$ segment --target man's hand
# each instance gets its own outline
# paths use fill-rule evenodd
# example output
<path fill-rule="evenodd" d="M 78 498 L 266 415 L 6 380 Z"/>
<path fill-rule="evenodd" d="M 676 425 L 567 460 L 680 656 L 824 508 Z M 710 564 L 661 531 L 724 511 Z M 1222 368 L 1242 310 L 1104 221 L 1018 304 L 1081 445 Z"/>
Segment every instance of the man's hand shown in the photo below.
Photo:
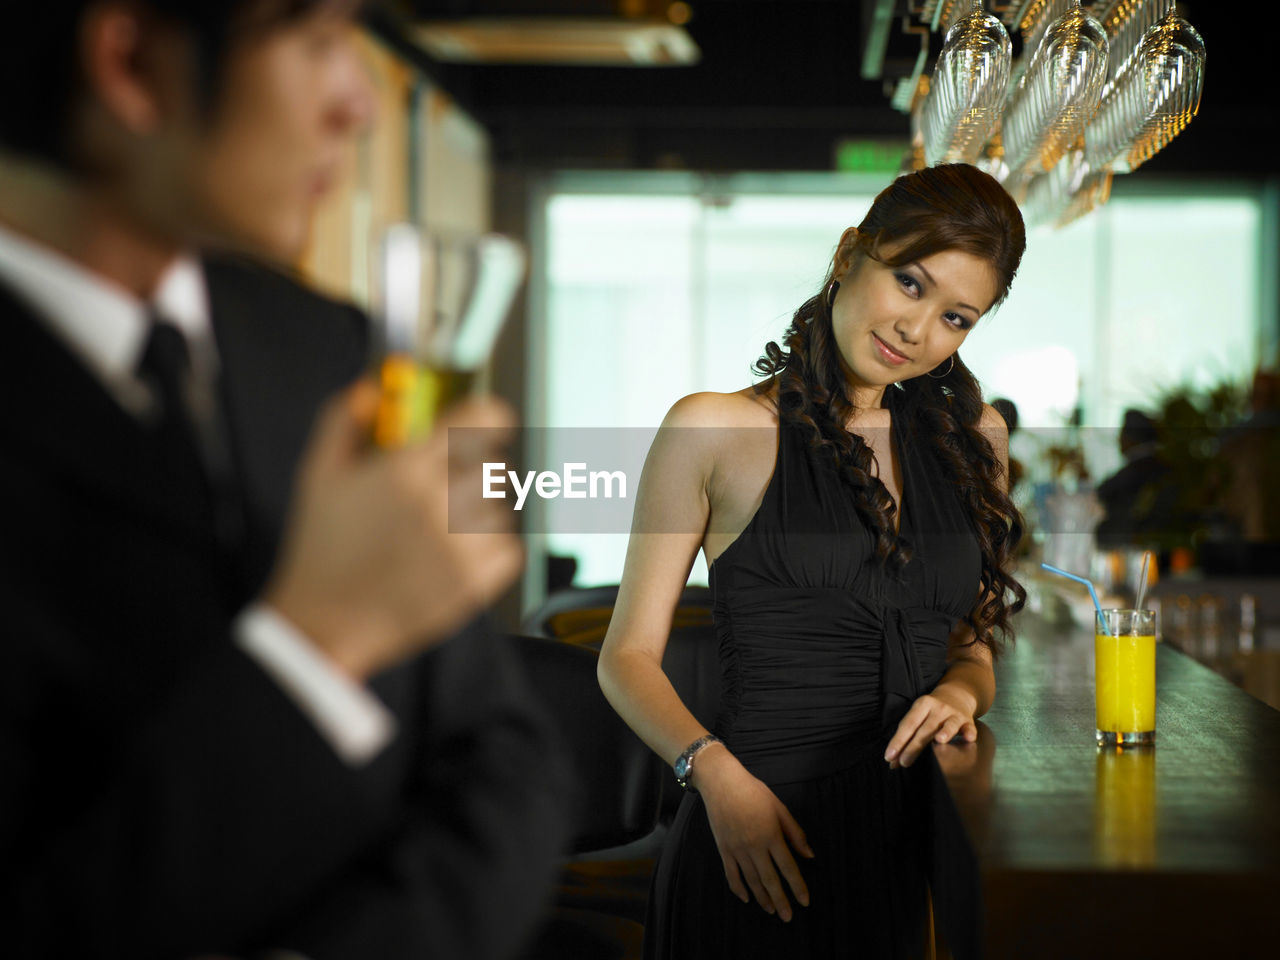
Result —
<path fill-rule="evenodd" d="M 301 466 L 281 554 L 264 598 L 354 678 L 364 679 L 447 637 L 495 599 L 518 576 L 524 558 L 506 501 L 481 499 L 482 462 L 502 459 L 516 421 L 507 406 L 493 399 L 466 400 L 442 414 L 429 438 L 406 448 L 387 451 L 370 449 L 368 441 L 378 401 L 377 386 L 363 380 L 330 402 L 320 413 Z M 468 428 L 451 447 L 448 436 L 450 427 Z"/>

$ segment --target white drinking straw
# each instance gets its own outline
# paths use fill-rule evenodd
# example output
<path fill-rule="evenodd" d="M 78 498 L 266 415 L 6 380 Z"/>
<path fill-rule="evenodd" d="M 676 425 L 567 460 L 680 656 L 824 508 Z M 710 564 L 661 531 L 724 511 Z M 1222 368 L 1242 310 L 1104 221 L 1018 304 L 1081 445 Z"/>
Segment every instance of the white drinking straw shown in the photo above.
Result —
<path fill-rule="evenodd" d="M 1105 625 L 1102 615 L 1102 610 L 1094 586 L 1091 581 L 1046 563 L 1042 563 L 1041 567 L 1048 571 L 1075 581 L 1085 585 L 1088 589 L 1097 613 L 1098 622 Z M 1118 630 L 1118 623 L 1116 629 Z"/>

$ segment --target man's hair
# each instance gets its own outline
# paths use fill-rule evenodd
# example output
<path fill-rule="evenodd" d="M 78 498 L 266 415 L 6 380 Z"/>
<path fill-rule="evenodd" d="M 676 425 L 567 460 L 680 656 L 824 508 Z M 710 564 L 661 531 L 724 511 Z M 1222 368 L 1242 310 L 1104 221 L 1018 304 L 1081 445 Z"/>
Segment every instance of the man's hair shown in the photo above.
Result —
<path fill-rule="evenodd" d="M 0 48 L 0 88 L 8 92 L 0 101 L 0 150 L 73 171 L 83 169 L 72 142 L 72 125 L 77 106 L 85 92 L 80 60 L 79 37 L 84 16 L 103 0 L 37 0 L 25 8 L 21 28 L 8 31 Z M 209 110 L 216 101 L 229 49 L 248 34 L 272 29 L 324 6 L 354 12 L 361 4 L 336 0 L 136 0 L 131 4 L 146 18 L 180 31 L 192 45 L 195 92 L 201 105 Z"/>

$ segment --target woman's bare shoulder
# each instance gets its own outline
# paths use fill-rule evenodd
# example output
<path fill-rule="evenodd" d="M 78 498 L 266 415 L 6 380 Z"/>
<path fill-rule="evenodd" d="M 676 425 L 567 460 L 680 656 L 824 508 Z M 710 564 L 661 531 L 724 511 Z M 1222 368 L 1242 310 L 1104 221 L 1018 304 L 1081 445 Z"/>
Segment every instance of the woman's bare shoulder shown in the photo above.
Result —
<path fill-rule="evenodd" d="M 732 393 L 700 392 L 683 397 L 672 406 L 664 420 L 663 427 L 689 427 L 720 428 L 765 427 L 775 425 L 777 420 L 776 410 L 769 395 L 759 393 L 753 386 Z"/>
<path fill-rule="evenodd" d="M 1006 443 L 1008 438 L 1008 426 L 1003 416 L 991 405 L 984 402 L 978 425 L 979 429 L 993 439 L 1003 438 Z"/>

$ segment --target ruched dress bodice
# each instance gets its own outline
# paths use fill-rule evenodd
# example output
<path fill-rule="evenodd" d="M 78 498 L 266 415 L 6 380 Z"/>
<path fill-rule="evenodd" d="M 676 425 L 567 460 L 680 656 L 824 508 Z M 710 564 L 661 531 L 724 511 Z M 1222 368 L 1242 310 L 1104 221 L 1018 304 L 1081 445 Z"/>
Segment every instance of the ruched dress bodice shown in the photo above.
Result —
<path fill-rule="evenodd" d="M 921 766 L 889 771 L 882 756 L 888 740 L 914 700 L 934 688 L 944 673 L 949 633 L 977 598 L 981 554 L 959 496 L 911 425 L 894 419 L 890 430 L 902 473 L 900 538 L 912 557 L 902 570 L 890 573 L 874 557 L 874 542 L 854 507 L 852 493 L 826 451 L 812 449 L 804 426 L 784 422 L 779 430 L 777 461 L 761 504 L 745 530 L 713 562 L 710 571 L 722 680 L 721 709 L 713 729 L 745 767 L 774 790 L 805 830 L 817 856 L 801 863 L 813 902 L 786 925 L 754 904 L 744 906 L 730 893 L 699 796 L 686 796 L 669 835 L 655 875 L 646 930 L 646 956 L 658 958 L 857 956 L 869 958 L 913 956 L 923 917 L 923 832 L 928 828 Z"/>

